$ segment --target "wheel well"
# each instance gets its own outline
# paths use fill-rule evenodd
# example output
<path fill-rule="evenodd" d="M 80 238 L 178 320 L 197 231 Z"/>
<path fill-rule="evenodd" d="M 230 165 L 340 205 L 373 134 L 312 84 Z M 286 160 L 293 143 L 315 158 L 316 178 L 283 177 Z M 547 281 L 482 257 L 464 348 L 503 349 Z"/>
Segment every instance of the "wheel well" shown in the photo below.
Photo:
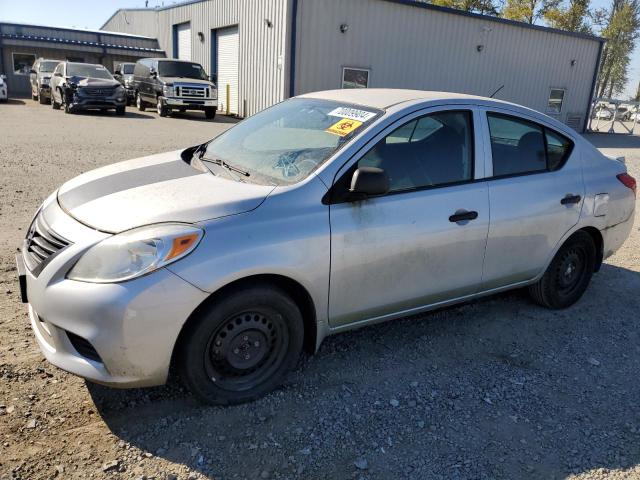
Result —
<path fill-rule="evenodd" d="M 592 238 L 595 244 L 596 248 L 596 259 L 594 271 L 596 272 L 599 271 L 603 261 L 603 244 L 604 246 L 603 238 L 601 232 L 597 228 L 593 227 L 586 227 L 579 230 L 585 232 L 589 234 Z"/>
<path fill-rule="evenodd" d="M 188 329 L 191 324 L 195 321 L 199 314 L 218 298 L 235 290 L 248 286 L 263 285 L 276 286 L 280 288 L 291 297 L 301 311 L 304 325 L 304 349 L 309 353 L 314 353 L 316 344 L 317 334 L 317 328 L 315 308 L 312 298 L 306 289 L 299 283 L 291 278 L 280 275 L 268 274 L 263 274 L 243 278 L 230 283 L 214 292 L 197 307 L 191 314 L 183 326 L 174 347 L 173 353 L 172 364 L 174 363 L 175 357 L 178 347 L 181 343 L 183 335 Z"/>

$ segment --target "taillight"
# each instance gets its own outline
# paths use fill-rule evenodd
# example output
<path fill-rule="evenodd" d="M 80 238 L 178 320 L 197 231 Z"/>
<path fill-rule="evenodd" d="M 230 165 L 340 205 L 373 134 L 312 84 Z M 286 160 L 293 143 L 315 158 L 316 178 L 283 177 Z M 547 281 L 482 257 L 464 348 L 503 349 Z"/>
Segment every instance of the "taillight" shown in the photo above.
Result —
<path fill-rule="evenodd" d="M 637 187 L 637 183 L 634 177 L 626 173 L 622 173 L 622 174 L 617 175 L 618 180 L 627 187 L 631 189 L 634 193 L 634 197 L 636 195 Z"/>

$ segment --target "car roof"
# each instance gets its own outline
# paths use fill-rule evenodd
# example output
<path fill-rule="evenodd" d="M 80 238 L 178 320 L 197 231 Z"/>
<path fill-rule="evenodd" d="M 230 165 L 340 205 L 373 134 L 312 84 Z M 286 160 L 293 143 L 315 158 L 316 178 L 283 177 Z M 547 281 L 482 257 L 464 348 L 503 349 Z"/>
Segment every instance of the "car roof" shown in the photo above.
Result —
<path fill-rule="evenodd" d="M 360 88 L 356 89 L 351 89 L 331 90 L 310 93 L 299 96 L 305 98 L 316 98 L 348 103 L 353 103 L 380 109 L 385 109 L 398 104 L 412 101 L 445 100 L 454 100 L 489 101 L 502 104 L 515 105 L 503 101 L 472 95 L 449 92 L 383 88 Z"/>

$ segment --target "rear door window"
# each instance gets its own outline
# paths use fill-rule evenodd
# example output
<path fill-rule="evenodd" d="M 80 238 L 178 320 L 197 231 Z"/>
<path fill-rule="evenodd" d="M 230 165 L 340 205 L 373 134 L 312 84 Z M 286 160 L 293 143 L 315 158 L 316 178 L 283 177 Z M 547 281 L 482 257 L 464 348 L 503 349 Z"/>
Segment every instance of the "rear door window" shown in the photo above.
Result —
<path fill-rule="evenodd" d="M 517 175 L 558 170 L 564 165 L 573 148 L 573 142 L 562 134 L 538 124 L 520 118 L 494 113 L 487 113 L 490 132 L 493 166 L 493 177 Z"/>

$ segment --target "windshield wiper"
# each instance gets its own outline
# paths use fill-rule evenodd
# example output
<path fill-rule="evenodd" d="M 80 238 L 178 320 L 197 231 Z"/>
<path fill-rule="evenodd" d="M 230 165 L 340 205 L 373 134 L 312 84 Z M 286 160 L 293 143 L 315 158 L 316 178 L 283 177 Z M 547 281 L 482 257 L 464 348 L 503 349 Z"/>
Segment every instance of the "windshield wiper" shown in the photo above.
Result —
<path fill-rule="evenodd" d="M 232 165 L 221 159 L 217 158 L 208 158 L 203 156 L 198 157 L 201 161 L 211 163 L 222 167 L 229 171 L 237 173 L 242 175 L 246 177 L 250 177 L 250 173 L 238 167 Z"/>

